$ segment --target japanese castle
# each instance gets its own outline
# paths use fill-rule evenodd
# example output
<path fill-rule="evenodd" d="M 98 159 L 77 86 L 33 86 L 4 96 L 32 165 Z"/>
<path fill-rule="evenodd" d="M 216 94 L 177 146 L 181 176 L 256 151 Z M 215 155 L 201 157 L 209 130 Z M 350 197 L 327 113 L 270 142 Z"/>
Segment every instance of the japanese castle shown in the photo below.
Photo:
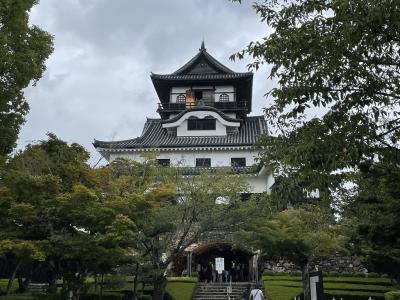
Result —
<path fill-rule="evenodd" d="M 252 194 L 269 191 L 274 182 L 271 172 L 266 166 L 256 166 L 257 153 L 253 148 L 258 138 L 266 129 L 266 122 L 263 116 L 250 116 L 252 105 L 252 93 L 253 73 L 249 72 L 241 73 L 235 72 L 223 65 L 207 52 L 203 42 L 197 54 L 179 69 L 170 74 L 151 74 L 151 79 L 159 99 L 158 110 L 160 118 L 147 120 L 140 137 L 119 141 L 103 141 L 95 140 L 94 146 L 109 163 L 118 158 L 132 159 L 139 162 L 144 160 L 143 154 L 150 152 L 158 153 L 157 160 L 161 165 L 182 167 L 182 175 L 196 176 L 203 169 L 211 170 L 222 167 L 229 167 L 234 172 L 244 173 Z M 201 269 L 215 258 L 225 257 L 225 266 L 237 265 L 235 281 L 244 281 L 254 277 L 257 272 L 257 254 L 233 248 L 231 241 L 218 239 L 213 242 L 203 242 L 195 245 L 187 250 L 185 274 L 190 276 L 196 267 Z M 249 195 L 243 194 L 244 200 Z"/>
<path fill-rule="evenodd" d="M 95 140 L 94 146 L 97 150 L 107 161 L 111 162 L 117 158 L 126 158 L 141 162 L 144 152 L 153 152 L 158 153 L 158 162 L 163 165 L 175 165 L 184 167 L 195 175 L 197 171 L 206 168 L 230 167 L 245 173 L 252 193 L 261 193 L 269 190 L 274 181 L 271 173 L 266 167 L 254 168 L 257 153 L 252 148 L 258 138 L 266 129 L 266 122 L 263 116 L 250 116 L 252 105 L 252 93 L 253 73 L 249 72 L 239 73 L 233 71 L 222 64 L 209 54 L 203 42 L 197 54 L 179 69 L 170 74 L 151 74 L 151 79 L 158 96 L 159 103 L 157 111 L 161 117 L 156 119 L 147 119 L 141 135 L 135 138 L 119 141 L 103 141 Z"/>

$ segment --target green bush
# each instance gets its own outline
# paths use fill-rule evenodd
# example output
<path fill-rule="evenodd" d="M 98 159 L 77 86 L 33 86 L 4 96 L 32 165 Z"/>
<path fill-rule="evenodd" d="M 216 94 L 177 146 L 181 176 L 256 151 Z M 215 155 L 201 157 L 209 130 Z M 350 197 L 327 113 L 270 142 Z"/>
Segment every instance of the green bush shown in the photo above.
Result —
<path fill-rule="evenodd" d="M 300 271 L 292 271 L 291 273 L 290 271 L 290 276 L 302 276 L 302 272 Z"/>
<path fill-rule="evenodd" d="M 385 300 L 400 300 L 400 290 L 396 291 L 392 291 L 385 293 Z"/>
<path fill-rule="evenodd" d="M 138 300 L 151 300 L 152 298 L 152 296 L 151 295 L 143 294 L 144 295 L 139 295 L 138 298 Z"/>
<path fill-rule="evenodd" d="M 354 273 L 348 272 L 342 272 L 338 274 L 342 277 L 354 277 Z"/>
<path fill-rule="evenodd" d="M 118 293 L 105 293 L 107 294 L 103 294 L 103 300 L 122 300 L 122 294 Z M 100 298 L 98 294 L 90 293 L 80 296 L 80 299 L 83 300 L 99 300 Z"/>
<path fill-rule="evenodd" d="M 271 271 L 265 271 L 264 270 L 263 275 L 274 276 L 278 273 Z"/>
<path fill-rule="evenodd" d="M 126 282 L 126 278 L 125 276 L 113 275 L 105 275 L 103 281 L 103 288 L 106 289 L 117 289 L 122 288 L 125 286 Z"/>
<path fill-rule="evenodd" d="M 368 274 L 367 272 L 367 277 L 372 278 L 376 278 L 380 277 L 380 274 L 373 272 L 369 272 Z"/>
<path fill-rule="evenodd" d="M 32 296 L 28 295 L 11 295 L 7 296 L 0 296 L 0 299 L 3 300 L 31 300 L 36 299 Z"/>

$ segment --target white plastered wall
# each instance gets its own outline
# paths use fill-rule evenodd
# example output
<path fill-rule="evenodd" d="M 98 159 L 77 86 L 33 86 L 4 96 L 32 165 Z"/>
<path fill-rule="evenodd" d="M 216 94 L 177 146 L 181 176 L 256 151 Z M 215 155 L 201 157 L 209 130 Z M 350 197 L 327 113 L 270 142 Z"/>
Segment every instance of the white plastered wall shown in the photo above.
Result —
<path fill-rule="evenodd" d="M 220 150 L 216 151 L 208 150 L 192 150 L 188 151 L 159 151 L 157 157 L 159 159 L 170 159 L 171 165 L 190 167 L 195 167 L 196 162 L 196 158 L 211 158 L 211 167 L 227 167 L 231 166 L 231 158 L 239 158 L 243 157 L 246 158 L 246 165 L 249 166 L 255 164 L 256 153 L 249 150 Z M 255 193 L 269 192 L 274 182 L 273 175 L 269 172 L 265 171 L 260 173 L 257 175 L 249 175 L 245 177 L 250 187 L 250 192 Z M 123 158 L 130 159 L 141 162 L 145 160 L 142 152 L 126 152 L 124 153 L 110 153 L 110 162 L 118 158 Z"/>
<path fill-rule="evenodd" d="M 189 151 L 162 151 L 158 152 L 157 159 L 170 159 L 171 165 L 180 166 L 191 167 L 195 167 L 196 158 L 211 158 L 211 167 L 227 167 L 231 166 L 231 158 L 238 158 L 242 157 L 246 158 L 246 165 L 249 166 L 255 164 L 255 153 L 248 150 L 221 150 L 217 151 L 207 150 L 193 150 Z M 117 158 L 122 158 L 131 159 L 136 161 L 143 162 L 145 158 L 141 152 L 120 152 L 115 153 L 110 153 L 110 163 Z"/>

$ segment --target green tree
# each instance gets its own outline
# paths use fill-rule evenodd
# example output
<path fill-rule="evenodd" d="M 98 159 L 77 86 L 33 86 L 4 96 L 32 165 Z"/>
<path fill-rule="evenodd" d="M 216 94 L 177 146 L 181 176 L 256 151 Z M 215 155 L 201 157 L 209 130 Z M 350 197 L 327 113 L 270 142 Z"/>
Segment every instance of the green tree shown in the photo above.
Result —
<path fill-rule="evenodd" d="M 158 300 L 163 299 L 165 291 L 166 281 L 165 275 L 169 266 L 177 257 L 181 256 L 188 246 L 201 240 L 205 239 L 216 232 L 233 232 L 237 223 L 244 221 L 234 213 L 239 210 L 242 204 L 240 193 L 246 191 L 248 187 L 241 176 L 232 176 L 223 171 L 214 173 L 204 173 L 194 176 L 183 176 L 178 169 L 158 166 L 151 159 L 142 164 L 131 161 L 122 160 L 116 161 L 111 165 L 124 192 L 124 196 L 131 205 L 125 206 L 124 215 L 115 220 L 115 236 L 132 243 L 132 247 L 135 251 L 150 267 L 149 274 L 152 278 L 154 288 L 153 299 Z M 217 204 L 216 199 L 222 196 L 226 200 L 226 204 Z"/>
<path fill-rule="evenodd" d="M 265 109 L 274 135 L 267 136 L 261 141 L 264 162 L 281 171 L 274 174 L 285 188 L 278 190 L 283 193 L 301 187 L 309 192 L 319 188 L 321 198 L 329 197 L 331 191 L 348 179 L 346 172 L 356 171 L 359 164 L 367 160 L 377 159 L 387 151 L 399 152 L 400 122 L 398 105 L 400 98 L 400 55 L 398 51 L 400 40 L 400 9 L 398 1 L 388 0 L 371 0 L 359 1 L 353 0 L 291 1 L 261 0 L 254 3 L 254 8 L 264 22 L 272 28 L 272 33 L 260 41 L 253 42 L 233 57 L 242 58 L 245 54 L 255 59 L 248 67 L 257 69 L 263 63 L 271 65 L 270 78 L 276 78 L 278 86 L 267 93 L 273 103 Z M 322 117 L 311 119 L 318 109 Z"/>
<path fill-rule="evenodd" d="M 261 259 L 287 259 L 301 267 L 305 299 L 310 300 L 310 287 L 309 274 L 310 264 L 314 259 L 324 257 L 331 255 L 336 251 L 343 251 L 346 239 L 335 224 L 331 211 L 317 206 L 310 205 L 303 208 L 292 208 L 277 213 L 275 217 L 268 219 L 263 218 L 253 219 L 252 223 L 242 227 L 242 229 L 236 233 L 236 238 L 239 244 L 251 245 L 255 249 L 261 250 Z"/>
<path fill-rule="evenodd" d="M 319 191 L 319 201 L 350 211 L 339 211 L 347 216 L 353 215 L 355 248 L 370 268 L 383 271 L 385 262 L 398 261 L 399 245 L 391 241 L 399 239 L 400 233 L 395 219 L 385 222 L 386 214 L 396 211 L 394 203 L 399 200 L 398 194 L 389 194 L 389 188 L 393 188 L 392 177 L 399 170 L 400 130 L 399 102 L 400 98 L 400 5 L 398 1 L 388 0 L 327 0 L 317 1 L 311 0 L 293 1 L 259 0 L 253 6 L 262 19 L 272 30 L 271 34 L 261 40 L 251 43 L 242 51 L 233 57 L 240 58 L 247 54 L 254 59 L 248 67 L 256 69 L 262 64 L 271 64 L 270 78 L 277 79 L 277 86 L 267 93 L 273 103 L 266 108 L 267 119 L 271 122 L 271 134 L 260 139 L 263 163 L 273 166 L 276 180 L 272 194 L 281 199 L 296 199 L 303 203 L 313 191 Z M 384 228 L 391 238 L 377 238 L 378 230 Z M 398 277 L 388 269 L 384 271 Z M 347 187 L 354 187 L 352 191 Z"/>
<path fill-rule="evenodd" d="M 0 242 L 0 256 L 8 262 L 12 262 L 13 267 L 7 286 L 5 294 L 7 295 L 10 293 L 12 285 L 17 273 L 21 266 L 34 260 L 39 261 L 43 261 L 45 257 L 43 252 L 36 242 L 26 240 L 10 239 L 2 239 Z"/>
<path fill-rule="evenodd" d="M 76 144 L 68 144 L 49 134 L 49 139 L 27 147 L 8 161 L 0 179 L 2 216 L 0 234 L 2 240 L 18 241 L 21 247 L 9 247 L 10 242 L 0 245 L 8 264 L 16 270 L 24 263 L 39 259 L 37 253 L 41 253 L 50 274 L 50 288 L 55 290 L 57 278 L 62 277 L 66 283 L 65 288 L 76 300 L 83 291 L 84 282 L 89 272 L 108 272 L 126 256 L 124 250 L 108 236 L 108 228 L 123 208 L 117 197 L 105 196 L 99 187 L 100 177 L 102 170 L 92 170 L 86 163 L 89 156 L 83 148 Z M 10 282 L 17 273 L 13 272 Z"/>
<path fill-rule="evenodd" d="M 15 146 L 21 125 L 25 122 L 25 117 L 29 110 L 29 106 L 24 96 L 24 90 L 32 81 L 35 83 L 40 79 L 45 69 L 45 61 L 53 51 L 53 45 L 52 38 L 49 34 L 38 27 L 29 24 L 29 12 L 38 0 L 2 0 L 0 4 L 0 104 L 0 155 L 5 155 L 11 152 Z"/>
<path fill-rule="evenodd" d="M 389 274 L 399 285 L 400 281 L 400 212 L 399 207 L 400 183 L 400 168 L 392 164 L 390 160 L 377 163 L 363 165 L 356 179 L 357 187 L 357 192 L 353 195 L 346 202 L 344 209 L 347 225 L 349 225 L 352 249 L 360 256 L 363 262 L 369 270 L 380 273 Z"/>

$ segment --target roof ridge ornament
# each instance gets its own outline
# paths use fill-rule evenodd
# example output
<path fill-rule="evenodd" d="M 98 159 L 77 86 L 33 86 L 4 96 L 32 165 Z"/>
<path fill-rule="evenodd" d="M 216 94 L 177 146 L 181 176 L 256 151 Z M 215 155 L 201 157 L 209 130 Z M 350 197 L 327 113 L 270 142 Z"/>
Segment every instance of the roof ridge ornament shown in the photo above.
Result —
<path fill-rule="evenodd" d="M 206 52 L 207 50 L 205 47 L 204 39 L 203 38 L 200 49 L 198 50 L 201 52 Z"/>

